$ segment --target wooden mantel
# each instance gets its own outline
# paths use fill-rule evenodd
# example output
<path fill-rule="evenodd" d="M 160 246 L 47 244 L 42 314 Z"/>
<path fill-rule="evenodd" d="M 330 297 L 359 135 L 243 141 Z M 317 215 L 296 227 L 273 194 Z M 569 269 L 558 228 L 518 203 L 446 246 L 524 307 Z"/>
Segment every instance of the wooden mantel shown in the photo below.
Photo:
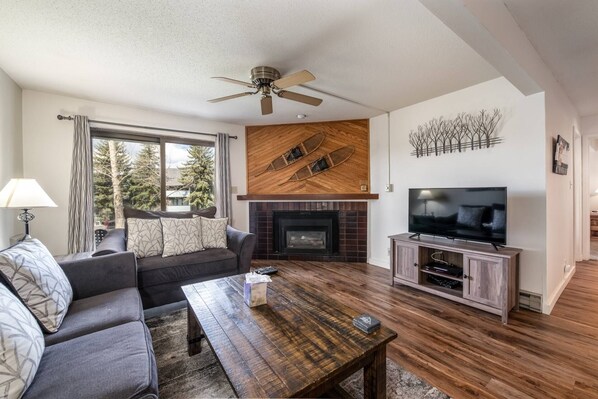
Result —
<path fill-rule="evenodd" d="M 365 193 L 349 193 L 347 194 L 331 193 L 329 194 L 255 194 L 237 195 L 237 200 L 256 201 L 279 201 L 292 200 L 299 201 L 303 200 L 308 201 L 346 200 L 375 200 L 379 199 L 379 194 Z"/>

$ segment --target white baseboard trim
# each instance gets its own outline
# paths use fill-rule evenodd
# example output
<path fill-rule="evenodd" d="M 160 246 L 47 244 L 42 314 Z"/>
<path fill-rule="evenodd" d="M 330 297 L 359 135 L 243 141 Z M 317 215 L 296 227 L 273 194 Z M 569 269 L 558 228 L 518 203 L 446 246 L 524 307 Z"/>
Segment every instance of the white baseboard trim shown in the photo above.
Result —
<path fill-rule="evenodd" d="M 367 261 L 367 263 L 375 266 L 381 267 L 386 269 L 390 269 L 389 259 L 384 259 L 368 258 Z"/>
<path fill-rule="evenodd" d="M 562 293 L 567 286 L 574 274 L 576 270 L 576 266 L 573 266 L 572 268 L 561 283 L 557 290 L 554 293 L 543 305 L 543 313 L 547 314 L 551 313 L 559 298 Z"/>

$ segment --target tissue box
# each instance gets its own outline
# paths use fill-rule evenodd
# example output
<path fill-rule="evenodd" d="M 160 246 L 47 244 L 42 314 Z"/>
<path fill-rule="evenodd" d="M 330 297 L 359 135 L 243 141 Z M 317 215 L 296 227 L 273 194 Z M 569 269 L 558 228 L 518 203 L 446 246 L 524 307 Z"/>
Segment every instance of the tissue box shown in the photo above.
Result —
<path fill-rule="evenodd" d="M 244 301 L 249 307 L 253 307 L 265 304 L 267 303 L 267 282 L 251 283 L 245 281 L 244 288 Z"/>

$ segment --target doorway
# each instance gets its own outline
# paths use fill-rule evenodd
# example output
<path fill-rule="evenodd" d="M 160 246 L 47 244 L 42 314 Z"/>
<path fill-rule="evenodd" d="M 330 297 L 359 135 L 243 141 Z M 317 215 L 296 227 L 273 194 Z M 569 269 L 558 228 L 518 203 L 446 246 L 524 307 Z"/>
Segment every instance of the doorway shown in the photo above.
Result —
<path fill-rule="evenodd" d="M 589 255 L 590 259 L 598 260 L 598 136 L 592 136 L 588 138 L 587 180 L 588 182 L 588 206 L 589 213 L 583 216 L 588 219 L 587 228 L 587 232 L 589 236 Z"/>

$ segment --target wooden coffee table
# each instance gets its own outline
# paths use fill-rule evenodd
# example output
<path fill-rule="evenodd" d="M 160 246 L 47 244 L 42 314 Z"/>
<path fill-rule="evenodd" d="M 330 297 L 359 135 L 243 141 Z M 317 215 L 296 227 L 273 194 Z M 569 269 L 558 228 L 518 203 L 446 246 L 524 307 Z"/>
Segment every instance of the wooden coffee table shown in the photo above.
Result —
<path fill-rule="evenodd" d="M 338 384 L 359 369 L 364 369 L 364 398 L 384 398 L 386 394 L 386 344 L 398 336 L 395 332 L 383 326 L 378 332 L 368 335 L 360 331 L 352 325 L 352 319 L 358 312 L 305 285 L 292 284 L 281 274 L 273 276 L 268 288 L 268 304 L 252 308 L 245 305 L 243 295 L 244 274 L 185 286 L 183 290 L 188 301 L 188 347 L 190 356 L 201 351 L 201 338 L 205 337 L 218 359 L 238 397 L 318 397 L 327 393 L 344 394 Z"/>

